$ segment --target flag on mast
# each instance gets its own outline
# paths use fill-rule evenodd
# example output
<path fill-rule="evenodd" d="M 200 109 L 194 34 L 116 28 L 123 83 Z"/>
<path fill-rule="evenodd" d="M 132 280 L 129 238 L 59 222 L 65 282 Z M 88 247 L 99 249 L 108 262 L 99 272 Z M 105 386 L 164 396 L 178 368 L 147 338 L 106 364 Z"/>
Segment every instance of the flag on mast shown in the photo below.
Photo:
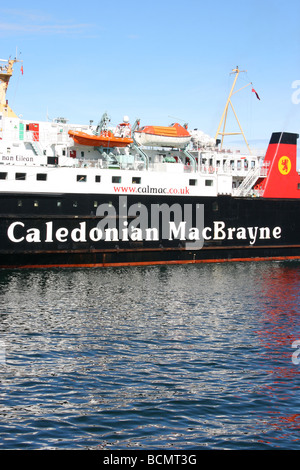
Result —
<path fill-rule="evenodd" d="M 252 86 L 252 92 L 254 92 L 258 100 L 259 99 L 260 101 L 260 98 L 258 94 Z"/>

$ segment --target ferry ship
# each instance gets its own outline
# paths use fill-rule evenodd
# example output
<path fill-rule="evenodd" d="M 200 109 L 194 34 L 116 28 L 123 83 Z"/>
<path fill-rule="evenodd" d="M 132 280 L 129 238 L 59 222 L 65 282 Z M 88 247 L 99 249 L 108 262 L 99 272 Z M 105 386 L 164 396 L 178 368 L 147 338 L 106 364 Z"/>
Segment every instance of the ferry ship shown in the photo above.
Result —
<path fill-rule="evenodd" d="M 0 61 L 0 268 L 74 267 L 90 267 L 190 263 L 300 258 L 299 227 L 299 208 L 300 178 L 296 168 L 297 134 L 282 132 L 273 132 L 265 156 L 223 150 L 225 122 L 228 107 L 239 72 L 238 67 L 234 69 L 235 79 L 215 138 L 199 138 L 199 133 L 177 123 L 167 126 L 141 125 L 138 118 L 132 126 L 127 116 L 117 127 L 110 126 L 110 117 L 104 113 L 97 126 L 71 124 L 64 118 L 41 122 L 25 120 L 11 109 L 6 98 L 7 90 L 17 59 Z"/>

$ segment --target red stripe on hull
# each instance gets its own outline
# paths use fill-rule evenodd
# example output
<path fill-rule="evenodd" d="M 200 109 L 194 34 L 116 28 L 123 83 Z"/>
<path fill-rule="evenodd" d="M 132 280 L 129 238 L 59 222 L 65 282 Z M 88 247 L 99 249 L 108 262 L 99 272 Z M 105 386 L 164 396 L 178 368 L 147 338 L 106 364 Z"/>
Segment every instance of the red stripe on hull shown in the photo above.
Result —
<path fill-rule="evenodd" d="M 194 264 L 213 263 L 242 262 L 274 261 L 279 261 L 300 260 L 300 255 L 298 256 L 283 256 L 261 257 L 238 258 L 224 259 L 213 259 L 191 260 L 178 260 L 160 261 L 130 262 L 112 263 L 70 264 L 29 265 L 19 266 L 13 266 L 9 265 L 5 266 L 0 266 L 0 269 L 31 269 L 68 268 L 100 268 L 115 267 L 138 266 L 168 265 Z"/>

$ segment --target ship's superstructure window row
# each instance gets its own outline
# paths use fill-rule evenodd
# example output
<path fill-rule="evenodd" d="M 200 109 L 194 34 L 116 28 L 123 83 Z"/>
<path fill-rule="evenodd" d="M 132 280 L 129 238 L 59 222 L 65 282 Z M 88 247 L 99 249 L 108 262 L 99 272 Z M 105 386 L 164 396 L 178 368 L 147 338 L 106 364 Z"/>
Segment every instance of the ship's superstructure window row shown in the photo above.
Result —
<path fill-rule="evenodd" d="M 37 173 L 35 176 L 36 181 L 48 181 L 48 173 Z M 76 174 L 76 182 L 87 182 L 89 177 L 85 174 Z M 16 172 L 14 178 L 17 180 L 21 180 L 25 181 L 27 178 L 27 173 Z M 133 176 L 129 182 L 132 184 L 138 184 L 138 185 L 142 184 L 142 178 L 138 176 Z M 122 183 L 122 176 L 111 176 L 111 183 L 116 184 Z M 188 179 L 188 186 L 198 186 L 198 179 Z M 9 179 L 8 176 L 8 172 L 0 172 L 0 180 L 5 180 Z M 93 180 L 97 183 L 101 183 L 102 179 L 101 175 L 95 175 Z M 213 186 L 213 179 L 205 179 L 205 186 Z M 35 175 L 28 174 L 29 177 Z"/>
<path fill-rule="evenodd" d="M 216 174 L 191 175 L 177 170 L 179 167 L 174 166 L 174 171 L 162 174 L 152 171 L 145 173 L 134 171 L 125 171 L 118 169 L 83 168 L 79 170 L 75 168 L 42 165 L 38 167 L 26 164 L 15 166 L 8 164 L 4 171 L 0 171 L 0 184 L 3 191 L 14 192 L 17 184 L 17 191 L 23 191 L 27 194 L 48 192 L 72 194 L 77 192 L 83 194 L 90 193 L 113 194 L 136 194 L 192 195 L 197 196 L 208 193 L 212 196 L 218 191 L 222 194 L 229 194 L 232 189 L 232 182 L 230 177 L 224 174 L 220 184 L 216 184 Z"/>
<path fill-rule="evenodd" d="M 49 216 L 54 215 L 61 216 L 64 214 L 72 215 L 97 216 L 97 209 L 101 204 L 105 204 L 108 207 L 118 207 L 114 201 L 105 199 L 94 200 L 93 198 L 83 200 L 75 196 L 77 195 L 72 195 L 66 198 L 44 197 L 37 198 L 36 196 L 20 198 L 13 196 L 8 196 L 7 207 L 4 207 L 1 213 L 12 212 L 22 214 L 27 214 L 34 209 L 34 214 L 46 214 Z M 214 200 L 211 205 L 212 212 L 219 212 L 219 204 Z M 136 202 L 136 207 L 140 208 L 144 204 L 141 202 Z M 197 204 L 197 208 L 199 208 L 200 204 Z"/>

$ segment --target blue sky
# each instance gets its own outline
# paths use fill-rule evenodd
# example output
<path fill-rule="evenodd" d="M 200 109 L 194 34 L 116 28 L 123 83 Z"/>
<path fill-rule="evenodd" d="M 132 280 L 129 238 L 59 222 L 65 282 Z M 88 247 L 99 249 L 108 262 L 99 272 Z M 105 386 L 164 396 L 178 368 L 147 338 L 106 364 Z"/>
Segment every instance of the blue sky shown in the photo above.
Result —
<path fill-rule="evenodd" d="M 20 74 L 20 65 L 16 64 L 8 95 L 9 105 L 26 119 L 41 120 L 63 116 L 73 123 L 87 124 L 91 120 L 97 123 L 105 111 L 109 113 L 112 124 L 117 124 L 127 114 L 132 123 L 139 117 L 142 125 L 167 125 L 173 122 L 188 123 L 190 128 L 198 128 L 214 137 L 234 77 L 229 72 L 237 65 L 246 72 L 240 75 L 238 88 L 252 82 L 261 99 L 257 100 L 250 86 L 235 96 L 232 101 L 249 142 L 255 144 L 268 141 L 272 131 L 300 132 L 299 105 L 292 102 L 293 83 L 300 79 L 300 0 L 255 0 L 251 2 L 234 1 L 166 0 L 146 2 L 127 0 L 77 2 L 53 0 L 49 2 L 32 1 L 26 4 L 17 0 L 9 6 L 0 6 L 0 59 L 14 57 L 17 50 L 23 62 L 24 74 Z M 227 130 L 236 131 L 235 123 L 229 120 Z"/>

